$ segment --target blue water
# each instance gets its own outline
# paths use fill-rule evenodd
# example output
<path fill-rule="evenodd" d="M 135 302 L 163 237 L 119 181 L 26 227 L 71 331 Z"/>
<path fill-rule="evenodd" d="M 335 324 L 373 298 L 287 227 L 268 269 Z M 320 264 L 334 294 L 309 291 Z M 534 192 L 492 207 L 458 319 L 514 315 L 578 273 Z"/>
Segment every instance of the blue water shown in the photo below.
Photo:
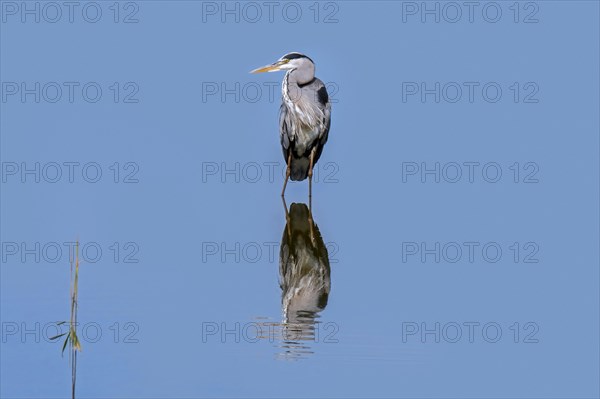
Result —
<path fill-rule="evenodd" d="M 599 5 L 596 1 L 478 2 L 469 7 L 460 3 L 367 1 L 259 3 L 159 1 L 77 3 L 72 10 L 60 3 L 2 1 L 0 30 L 1 132 L 1 396 L 8 398 L 69 398 L 72 372 L 58 342 L 49 342 L 60 320 L 69 320 L 69 250 L 80 240 L 78 331 L 82 345 L 77 364 L 77 397 L 113 398 L 280 397 L 599 397 Z M 280 198 L 284 169 L 277 128 L 282 73 L 251 75 L 247 73 L 291 51 L 303 51 L 316 62 L 317 76 L 327 84 L 333 108 L 330 137 L 316 169 L 310 213 L 307 181 L 288 185 L 285 205 Z"/>

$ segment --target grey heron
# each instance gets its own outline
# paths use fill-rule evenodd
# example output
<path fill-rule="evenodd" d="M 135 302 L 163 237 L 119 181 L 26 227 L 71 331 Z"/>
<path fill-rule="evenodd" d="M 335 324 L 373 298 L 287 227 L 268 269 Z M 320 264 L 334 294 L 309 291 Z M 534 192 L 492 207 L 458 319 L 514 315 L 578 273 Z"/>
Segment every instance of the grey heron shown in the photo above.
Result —
<path fill-rule="evenodd" d="M 313 169 L 320 157 L 328 137 L 331 115 L 331 106 L 326 88 L 323 82 L 315 76 L 315 64 L 308 56 L 294 52 L 283 56 L 274 63 L 251 71 L 251 73 L 273 72 L 283 70 L 287 71 L 282 81 L 282 103 L 280 109 L 279 124 L 281 145 L 286 163 L 286 176 L 281 195 L 285 196 L 285 191 L 289 178 L 293 181 L 302 181 L 309 177 L 309 198 L 312 198 L 312 183 Z"/>

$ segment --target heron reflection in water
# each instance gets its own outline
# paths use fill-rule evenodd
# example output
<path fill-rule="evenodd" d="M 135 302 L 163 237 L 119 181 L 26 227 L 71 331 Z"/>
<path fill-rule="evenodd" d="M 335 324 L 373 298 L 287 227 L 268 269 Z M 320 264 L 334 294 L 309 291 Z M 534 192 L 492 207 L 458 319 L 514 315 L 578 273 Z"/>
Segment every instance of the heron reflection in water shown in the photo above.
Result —
<path fill-rule="evenodd" d="M 312 352 L 308 344 L 319 340 L 317 320 L 320 312 L 324 310 L 327 304 L 331 286 L 330 275 L 330 265 L 328 252 L 317 225 L 314 222 L 311 211 L 307 205 L 302 203 L 293 203 L 288 210 L 284 200 L 284 206 L 286 214 L 286 223 L 280 248 L 279 267 L 279 280 L 282 291 L 282 310 L 284 319 L 281 328 L 282 347 L 285 351 L 281 355 L 287 358 L 301 357 Z"/>

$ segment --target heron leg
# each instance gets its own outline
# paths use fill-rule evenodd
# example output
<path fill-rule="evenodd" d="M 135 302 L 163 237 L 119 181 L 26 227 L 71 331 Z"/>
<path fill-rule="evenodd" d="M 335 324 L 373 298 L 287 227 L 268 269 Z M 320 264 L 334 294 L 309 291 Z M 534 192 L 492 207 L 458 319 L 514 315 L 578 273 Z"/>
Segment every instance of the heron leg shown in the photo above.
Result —
<path fill-rule="evenodd" d="M 286 175 L 284 185 L 282 191 L 281 196 L 284 197 L 286 188 L 291 172 L 291 156 L 292 154 L 290 149 L 288 156 L 287 162 Z"/>

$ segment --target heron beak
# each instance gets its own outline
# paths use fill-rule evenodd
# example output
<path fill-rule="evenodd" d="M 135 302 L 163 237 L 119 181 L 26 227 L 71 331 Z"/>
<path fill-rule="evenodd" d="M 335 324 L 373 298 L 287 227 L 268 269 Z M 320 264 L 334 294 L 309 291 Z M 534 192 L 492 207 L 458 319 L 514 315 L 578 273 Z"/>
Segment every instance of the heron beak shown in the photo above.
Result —
<path fill-rule="evenodd" d="M 264 66 L 251 71 L 250 73 L 254 73 L 253 74 L 257 73 L 270 72 L 279 71 L 283 65 L 287 63 L 287 60 L 281 60 L 283 61 L 278 61 L 270 65 Z"/>

